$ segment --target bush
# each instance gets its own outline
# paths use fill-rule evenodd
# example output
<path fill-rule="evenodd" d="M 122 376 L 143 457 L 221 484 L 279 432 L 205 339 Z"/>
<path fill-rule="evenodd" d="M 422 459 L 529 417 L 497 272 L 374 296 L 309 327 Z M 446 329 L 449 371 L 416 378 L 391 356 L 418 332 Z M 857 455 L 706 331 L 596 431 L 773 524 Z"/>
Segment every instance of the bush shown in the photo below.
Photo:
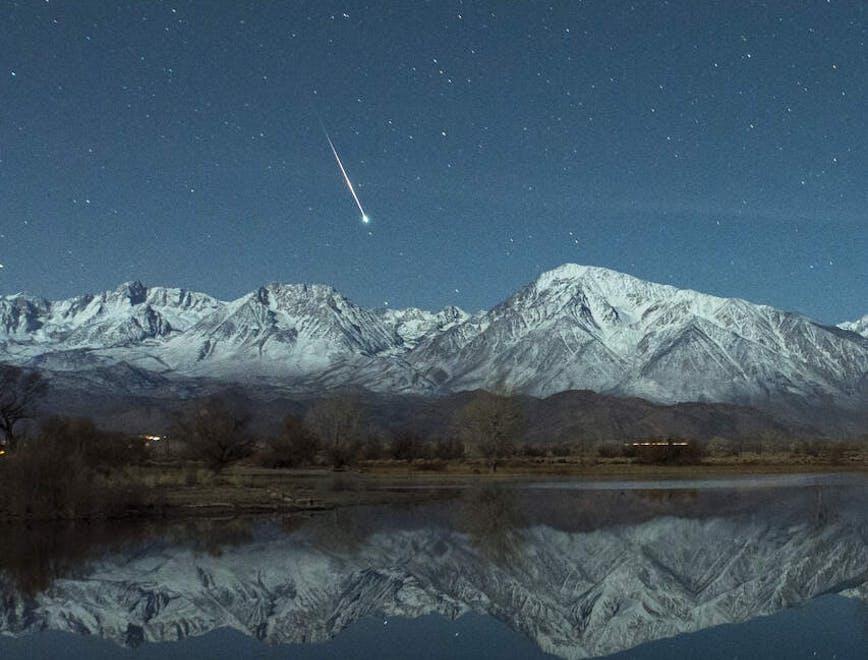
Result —
<path fill-rule="evenodd" d="M 522 456 L 532 458 L 540 458 L 545 457 L 546 451 L 544 447 L 533 445 L 528 444 L 524 444 L 520 449 L 518 453 Z"/>
<path fill-rule="evenodd" d="M 300 420 L 290 415 L 285 418 L 280 436 L 271 440 L 267 445 L 260 458 L 260 464 L 269 468 L 293 468 L 313 464 L 320 449 L 320 444 L 318 438 L 308 431 Z"/>
<path fill-rule="evenodd" d="M 463 443 L 459 438 L 450 436 L 450 437 L 438 439 L 435 443 L 433 452 L 435 457 L 441 460 L 455 460 L 465 458 L 465 448 Z"/>
<path fill-rule="evenodd" d="M 710 440 L 706 448 L 709 455 L 719 457 L 727 457 L 737 455 L 738 449 L 735 443 L 728 439 L 718 436 L 716 436 Z"/>
<path fill-rule="evenodd" d="M 436 459 L 434 460 L 426 460 L 418 462 L 414 467 L 419 471 L 434 471 L 436 472 L 445 471 L 447 467 L 447 463 L 442 460 Z"/>
<path fill-rule="evenodd" d="M 404 430 L 396 435 L 392 440 L 390 448 L 390 455 L 395 460 L 411 461 L 420 458 L 424 458 L 426 454 L 421 437 L 414 432 L 409 430 Z"/>
<path fill-rule="evenodd" d="M 693 465 L 701 463 L 703 455 L 700 446 L 694 441 L 687 441 L 671 439 L 662 441 L 649 441 L 656 444 L 637 447 L 638 461 L 643 464 L 686 465 Z"/>
<path fill-rule="evenodd" d="M 598 453 L 599 457 L 609 459 L 623 457 L 624 453 L 622 446 L 614 443 L 609 443 L 598 446 Z"/>
<path fill-rule="evenodd" d="M 34 442 L 56 444 L 58 450 L 67 454 L 79 456 L 87 466 L 105 471 L 110 471 L 123 466 L 143 464 L 147 459 L 149 454 L 144 438 L 99 430 L 90 419 L 82 418 L 69 418 L 53 417 L 44 423 L 39 438 Z"/>
<path fill-rule="evenodd" d="M 376 435 L 369 435 L 362 443 L 360 452 L 361 456 L 364 460 L 377 460 L 382 459 L 385 453 L 383 443 L 380 437 Z"/>
<path fill-rule="evenodd" d="M 825 452 L 828 459 L 833 463 L 843 463 L 846 456 L 847 448 L 842 442 L 830 442 Z"/>
<path fill-rule="evenodd" d="M 154 506 L 158 503 L 154 498 L 146 499 L 141 488 L 118 471 L 112 477 L 85 462 L 85 452 L 72 450 L 62 437 L 43 436 L 23 444 L 16 454 L 0 462 L 0 517 L 12 518 L 45 519 L 105 518 L 126 515 L 133 510 Z"/>
<path fill-rule="evenodd" d="M 232 463 L 250 455 L 253 451 L 254 441 L 247 428 L 250 417 L 239 403 L 218 397 L 213 397 L 202 401 L 191 403 L 176 418 L 172 435 L 181 439 L 185 444 L 190 458 L 203 461 L 216 474 Z"/>

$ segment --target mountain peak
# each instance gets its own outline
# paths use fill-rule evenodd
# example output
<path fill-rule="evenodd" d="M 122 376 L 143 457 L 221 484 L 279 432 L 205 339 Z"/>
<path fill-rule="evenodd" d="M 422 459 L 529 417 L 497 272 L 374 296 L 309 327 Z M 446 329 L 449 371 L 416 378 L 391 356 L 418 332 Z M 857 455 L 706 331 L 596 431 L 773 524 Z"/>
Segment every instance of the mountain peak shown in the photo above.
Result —
<path fill-rule="evenodd" d="M 288 283 L 272 282 L 261 287 L 251 294 L 259 303 L 267 307 L 272 307 L 305 309 L 322 305 L 353 306 L 352 302 L 330 285 L 315 283 Z"/>
<path fill-rule="evenodd" d="M 552 269 L 543 272 L 538 279 L 546 280 L 563 279 L 571 279 L 582 278 L 586 276 L 624 276 L 624 273 L 604 267 L 567 262 Z"/>
<path fill-rule="evenodd" d="M 859 319 L 852 321 L 840 323 L 838 327 L 842 329 L 854 332 L 868 338 L 868 313 Z"/>
<path fill-rule="evenodd" d="M 115 293 L 129 299 L 130 304 L 134 305 L 144 303 L 147 297 L 148 289 L 140 280 L 133 280 L 121 284 L 115 291 Z"/>
<path fill-rule="evenodd" d="M 270 283 L 228 303 L 182 289 L 148 288 L 138 281 L 127 282 L 114 291 L 43 304 L 0 300 L 0 339 L 10 360 L 24 364 L 47 355 L 112 348 L 102 358 L 159 367 L 160 373 L 247 381 L 270 377 L 309 393 L 353 384 L 378 391 L 433 393 L 503 387 L 538 396 L 579 388 L 658 401 L 719 401 L 766 405 L 776 401 L 836 402 L 845 407 L 864 410 L 867 392 L 868 346 L 854 324 L 842 324 L 842 330 L 825 327 L 802 316 L 732 298 L 724 298 L 650 282 L 604 267 L 567 263 L 543 273 L 495 308 L 471 316 L 452 306 L 435 313 L 414 308 L 399 310 L 369 310 L 354 303 L 329 285 Z M 76 353 L 86 367 L 87 354 Z"/>
<path fill-rule="evenodd" d="M 673 293 L 679 289 L 673 286 L 647 281 L 622 272 L 604 267 L 578 264 L 574 263 L 566 263 L 553 269 L 544 272 L 536 279 L 534 283 L 538 289 L 546 289 L 564 282 L 593 282 L 599 284 L 614 284 L 623 288 L 631 288 L 638 287 L 646 289 L 651 288 L 658 288 Z"/>

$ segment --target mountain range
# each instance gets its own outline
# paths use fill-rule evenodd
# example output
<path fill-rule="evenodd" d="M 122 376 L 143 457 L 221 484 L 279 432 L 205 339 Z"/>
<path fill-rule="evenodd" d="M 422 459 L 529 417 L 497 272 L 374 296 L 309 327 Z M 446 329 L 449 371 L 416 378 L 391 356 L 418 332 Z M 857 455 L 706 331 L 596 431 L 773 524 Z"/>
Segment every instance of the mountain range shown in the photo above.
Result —
<path fill-rule="evenodd" d="M 0 361 L 40 369 L 57 382 L 90 387 L 100 383 L 130 394 L 161 387 L 193 390 L 205 383 L 235 383 L 270 386 L 305 397 L 352 386 L 376 393 L 438 395 L 474 389 L 501 390 L 543 397 L 571 390 L 587 390 L 620 397 L 639 397 L 656 403 L 717 402 L 783 409 L 834 409 L 858 416 L 868 411 L 868 317 L 838 326 L 822 324 L 802 315 L 733 298 L 723 298 L 646 281 L 604 268 L 567 264 L 544 273 L 490 310 L 469 314 L 454 306 L 434 313 L 418 309 L 365 309 L 329 286 L 316 284 L 270 284 L 230 302 L 187 290 L 126 283 L 112 291 L 57 301 L 21 294 L 0 297 Z"/>
<path fill-rule="evenodd" d="M 418 512 L 365 509 L 298 522 L 289 533 L 271 529 L 251 530 L 249 535 L 226 533 L 226 543 L 192 545 L 157 539 L 110 552 L 94 552 L 95 559 L 69 567 L 40 593 L 26 593 L 16 588 L 15 570 L 33 560 L 11 562 L 12 570 L 0 576 L 0 635 L 22 635 L 51 630 L 98 636 L 126 645 L 183 639 L 228 626 L 270 644 L 327 641 L 364 617 L 417 617 L 433 613 L 454 619 L 470 611 L 494 617 L 535 641 L 543 650 L 566 659 L 610 654 L 649 641 L 770 614 L 828 593 L 868 600 L 868 552 L 863 485 L 852 491 L 821 487 L 786 489 L 783 497 L 766 496 L 767 489 L 720 492 L 710 514 L 702 511 L 708 496 L 700 492 L 644 494 L 549 491 L 529 499 L 507 493 L 478 493 Z"/>

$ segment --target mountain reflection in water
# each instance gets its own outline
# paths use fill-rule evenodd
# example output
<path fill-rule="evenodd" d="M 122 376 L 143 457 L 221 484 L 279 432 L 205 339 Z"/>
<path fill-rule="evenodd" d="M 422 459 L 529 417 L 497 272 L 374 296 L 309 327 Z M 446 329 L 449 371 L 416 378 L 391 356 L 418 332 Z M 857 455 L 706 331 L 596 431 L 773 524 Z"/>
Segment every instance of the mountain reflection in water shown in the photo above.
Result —
<path fill-rule="evenodd" d="M 370 616 L 416 618 L 434 614 L 453 619 L 469 613 L 493 618 L 528 637 L 542 650 L 567 658 L 608 655 L 646 642 L 771 614 L 828 593 L 868 601 L 868 490 L 864 481 L 853 484 L 788 488 L 637 491 L 495 488 L 468 489 L 450 500 L 419 506 L 343 509 L 307 519 L 205 521 L 168 525 L 40 526 L 0 528 L 0 633 L 17 636 L 48 630 L 94 635 L 128 646 L 180 639 L 227 627 L 273 644 L 324 641 Z"/>

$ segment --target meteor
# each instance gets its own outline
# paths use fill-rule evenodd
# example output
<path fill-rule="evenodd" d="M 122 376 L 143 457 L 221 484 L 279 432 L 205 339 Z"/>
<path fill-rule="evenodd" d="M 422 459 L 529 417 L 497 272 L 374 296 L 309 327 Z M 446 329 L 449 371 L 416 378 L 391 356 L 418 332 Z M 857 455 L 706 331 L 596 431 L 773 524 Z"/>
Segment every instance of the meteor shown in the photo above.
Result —
<path fill-rule="evenodd" d="M 363 208 L 359 198 L 347 173 L 344 167 L 336 149 L 325 128 L 323 126 L 323 130 L 332 152 L 336 160 L 343 177 L 350 192 L 361 214 L 361 219 L 364 224 L 368 224 L 370 220 Z"/>

